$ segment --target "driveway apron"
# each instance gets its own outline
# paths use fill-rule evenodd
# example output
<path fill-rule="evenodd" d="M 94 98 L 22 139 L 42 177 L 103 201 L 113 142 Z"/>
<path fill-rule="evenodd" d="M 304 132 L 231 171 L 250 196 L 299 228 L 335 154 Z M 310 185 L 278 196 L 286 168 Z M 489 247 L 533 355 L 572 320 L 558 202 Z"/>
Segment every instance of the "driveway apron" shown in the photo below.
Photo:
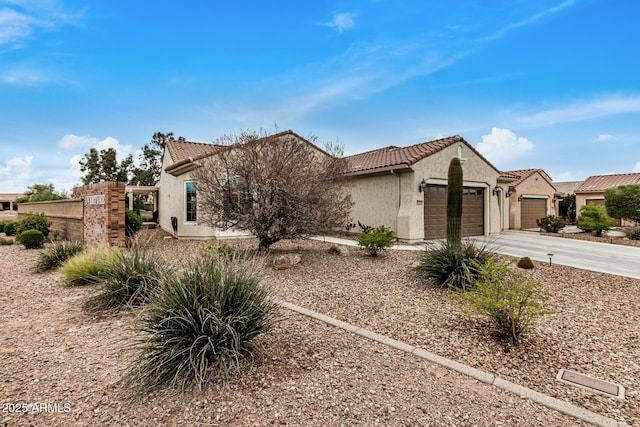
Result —
<path fill-rule="evenodd" d="M 488 244 L 497 248 L 498 253 L 519 257 L 527 256 L 540 262 L 549 262 L 550 254 L 552 263 L 593 271 L 625 276 L 640 279 L 640 248 L 620 245 L 579 240 L 568 238 L 554 237 L 541 235 L 537 233 L 510 230 L 504 232 L 498 236 L 493 236 L 473 238 L 476 242 Z"/>

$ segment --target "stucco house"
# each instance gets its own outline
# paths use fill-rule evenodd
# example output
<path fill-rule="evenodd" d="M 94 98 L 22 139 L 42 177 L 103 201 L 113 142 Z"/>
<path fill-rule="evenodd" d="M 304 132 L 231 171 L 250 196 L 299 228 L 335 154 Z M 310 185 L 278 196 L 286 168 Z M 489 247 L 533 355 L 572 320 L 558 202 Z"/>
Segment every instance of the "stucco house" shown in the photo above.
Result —
<path fill-rule="evenodd" d="M 504 172 L 507 175 L 514 176 L 518 179 L 509 184 L 509 188 L 507 193 L 509 202 L 509 227 L 512 229 L 525 229 L 538 228 L 537 224 L 537 220 L 546 216 L 556 214 L 555 197 L 557 190 L 552 183 L 551 179 L 545 171 L 541 169 L 523 169 Z"/>
<path fill-rule="evenodd" d="M 4 193 L 0 195 L 0 210 L 8 211 L 12 211 L 16 209 L 16 200 L 24 196 L 24 194 L 20 193 Z"/>
<path fill-rule="evenodd" d="M 505 196 L 510 182 L 516 179 L 502 174 L 466 141 L 461 136 L 453 136 L 404 147 L 390 146 L 347 157 L 352 179 L 348 187 L 354 202 L 352 213 L 353 222 L 373 226 L 384 225 L 394 230 L 401 241 L 412 242 L 444 238 L 446 234 L 446 223 L 447 177 L 450 160 L 455 156 L 461 159 L 463 170 L 463 235 L 468 236 L 486 235 L 499 232 L 509 227 L 508 209 L 505 202 Z"/>
<path fill-rule="evenodd" d="M 590 176 L 575 189 L 576 201 L 576 209 L 578 213 L 580 209 L 583 205 L 591 204 L 605 207 L 605 192 L 607 189 L 623 185 L 640 184 L 640 173 L 628 173 L 626 174 L 615 174 Z M 625 226 L 634 224 L 623 221 L 618 224 Z"/>
<path fill-rule="evenodd" d="M 187 238 L 233 237 L 248 236 L 248 232 L 241 230 L 223 230 L 204 225 L 198 221 L 197 184 L 193 178 L 193 170 L 200 165 L 202 160 L 215 154 L 220 150 L 227 149 L 227 147 L 213 144 L 170 139 L 166 144 L 162 159 L 162 167 L 158 188 L 158 224 L 164 230 L 173 233 L 176 237 Z M 318 151 L 319 155 L 327 155 L 327 153 L 293 131 L 289 130 L 265 137 L 277 143 L 288 143 L 297 142 L 307 144 Z"/>

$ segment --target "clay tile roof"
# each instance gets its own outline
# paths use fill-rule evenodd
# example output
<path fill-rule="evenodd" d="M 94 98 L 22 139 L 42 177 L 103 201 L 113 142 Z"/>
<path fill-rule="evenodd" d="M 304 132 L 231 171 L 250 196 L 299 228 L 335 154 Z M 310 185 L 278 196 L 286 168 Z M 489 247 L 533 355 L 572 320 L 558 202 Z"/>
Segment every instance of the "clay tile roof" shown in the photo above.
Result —
<path fill-rule="evenodd" d="M 380 168 L 398 166 L 404 165 L 409 166 L 457 142 L 462 141 L 474 151 L 473 147 L 466 143 L 462 137 L 458 135 L 404 147 L 390 146 L 353 155 L 345 158 L 348 161 L 350 172 L 355 172 L 366 171 Z"/>
<path fill-rule="evenodd" d="M 550 178 L 543 169 L 537 169 L 527 169 L 508 171 L 502 173 L 504 174 L 517 177 L 518 179 L 510 184 L 510 186 L 515 187 L 519 185 L 531 176 L 536 173 L 540 173 L 540 174 L 551 186 L 555 188 Z"/>
<path fill-rule="evenodd" d="M 574 193 L 578 186 L 582 184 L 584 182 L 582 181 L 567 181 L 565 182 L 554 182 L 553 184 L 557 191 L 561 194 L 574 194 Z"/>
<path fill-rule="evenodd" d="M 169 139 L 166 144 L 167 151 L 171 157 L 172 164 L 166 168 L 166 171 L 170 171 L 182 165 L 208 156 L 216 152 L 221 147 L 217 145 L 198 142 L 193 142 L 182 140 Z"/>
<path fill-rule="evenodd" d="M 169 154 L 173 163 L 164 169 L 166 172 L 170 172 L 184 165 L 210 156 L 221 150 L 228 149 L 233 146 L 228 146 L 205 143 L 171 139 L 166 143 L 166 150 Z M 319 151 L 329 156 L 329 154 L 309 141 L 291 130 L 286 130 L 272 135 L 268 135 L 258 140 L 275 140 L 288 135 L 298 139 L 308 144 Z"/>
<path fill-rule="evenodd" d="M 606 189 L 622 185 L 636 184 L 640 182 L 640 173 L 629 173 L 625 174 L 619 174 L 601 175 L 591 176 L 584 181 L 581 185 L 576 188 L 575 193 L 604 192 Z"/>

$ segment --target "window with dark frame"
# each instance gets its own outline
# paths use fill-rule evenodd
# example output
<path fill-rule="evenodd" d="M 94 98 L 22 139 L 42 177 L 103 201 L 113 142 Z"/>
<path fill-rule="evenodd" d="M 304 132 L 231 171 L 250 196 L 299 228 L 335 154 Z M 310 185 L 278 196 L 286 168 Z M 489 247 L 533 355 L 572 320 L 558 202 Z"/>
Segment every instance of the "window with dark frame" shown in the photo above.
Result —
<path fill-rule="evenodd" d="M 195 182 L 185 182 L 185 186 L 186 196 L 185 200 L 186 202 L 186 222 L 196 222 L 197 218 L 197 187 Z"/>

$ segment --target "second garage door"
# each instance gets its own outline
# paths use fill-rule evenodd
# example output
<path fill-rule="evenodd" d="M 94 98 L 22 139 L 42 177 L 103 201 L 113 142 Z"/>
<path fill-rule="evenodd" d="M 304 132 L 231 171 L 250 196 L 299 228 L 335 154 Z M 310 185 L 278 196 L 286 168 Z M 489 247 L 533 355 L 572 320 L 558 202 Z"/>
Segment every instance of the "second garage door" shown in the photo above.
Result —
<path fill-rule="evenodd" d="M 424 214 L 424 231 L 426 240 L 446 238 L 446 217 L 447 187 L 438 185 L 429 185 L 425 191 Z M 484 189 L 478 188 L 465 187 L 463 190 L 463 207 L 462 230 L 463 236 L 475 236 L 484 234 Z"/>
<path fill-rule="evenodd" d="M 537 228 L 537 220 L 546 216 L 546 199 L 540 198 L 523 198 L 521 202 L 521 229 Z"/>

